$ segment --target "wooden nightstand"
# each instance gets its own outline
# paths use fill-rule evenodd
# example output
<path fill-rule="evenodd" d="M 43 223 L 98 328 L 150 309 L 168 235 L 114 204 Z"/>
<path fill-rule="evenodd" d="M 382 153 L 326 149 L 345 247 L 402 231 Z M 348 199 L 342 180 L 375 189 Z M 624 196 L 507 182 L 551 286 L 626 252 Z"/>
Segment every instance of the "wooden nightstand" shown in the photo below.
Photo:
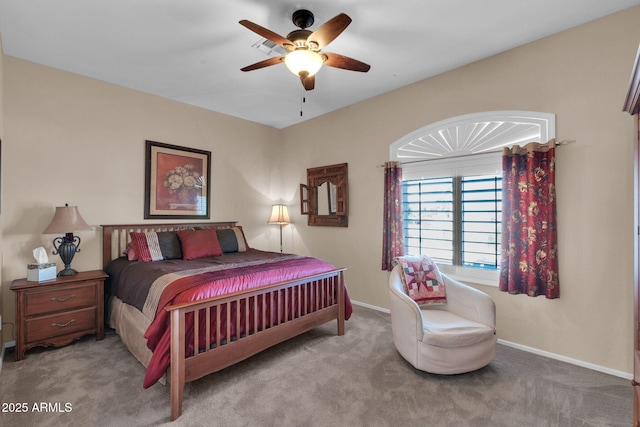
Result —
<path fill-rule="evenodd" d="M 29 282 L 25 279 L 17 279 L 12 282 L 10 289 L 16 292 L 16 361 L 24 359 L 26 350 L 38 346 L 60 346 L 65 345 L 87 334 L 96 334 L 96 340 L 104 339 L 104 281 L 108 276 L 104 271 L 93 271 L 81 272 L 74 276 L 58 277 L 54 280 L 43 282 Z"/>

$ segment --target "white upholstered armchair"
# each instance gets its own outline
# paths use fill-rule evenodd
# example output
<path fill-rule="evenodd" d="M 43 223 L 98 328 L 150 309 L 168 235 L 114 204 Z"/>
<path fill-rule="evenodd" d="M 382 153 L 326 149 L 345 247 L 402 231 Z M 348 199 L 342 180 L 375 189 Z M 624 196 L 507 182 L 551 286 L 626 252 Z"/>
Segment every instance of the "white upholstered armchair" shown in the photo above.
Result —
<path fill-rule="evenodd" d="M 446 305 L 419 306 L 404 290 L 400 265 L 392 270 L 389 280 L 392 329 L 394 343 L 399 353 L 417 369 L 436 374 L 458 374 L 476 370 L 489 364 L 494 357 L 497 338 L 495 333 L 496 321 L 495 303 L 489 295 L 442 274 L 446 291 Z"/>

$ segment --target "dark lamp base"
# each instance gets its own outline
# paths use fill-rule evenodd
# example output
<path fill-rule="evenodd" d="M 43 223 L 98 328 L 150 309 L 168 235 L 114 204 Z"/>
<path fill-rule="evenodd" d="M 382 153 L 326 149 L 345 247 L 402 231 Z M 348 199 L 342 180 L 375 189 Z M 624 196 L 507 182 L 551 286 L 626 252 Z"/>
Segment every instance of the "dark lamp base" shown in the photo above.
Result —
<path fill-rule="evenodd" d="M 70 268 L 65 268 L 58 273 L 58 276 L 73 276 L 77 275 L 78 272 L 74 269 Z"/>
<path fill-rule="evenodd" d="M 71 268 L 71 261 L 73 260 L 75 253 L 80 251 L 79 247 L 80 245 L 80 238 L 68 232 L 64 237 L 58 237 L 53 240 L 53 245 L 55 249 L 54 254 L 59 254 L 64 264 L 65 268 L 58 273 L 58 277 L 71 276 L 75 276 L 78 272 Z"/>

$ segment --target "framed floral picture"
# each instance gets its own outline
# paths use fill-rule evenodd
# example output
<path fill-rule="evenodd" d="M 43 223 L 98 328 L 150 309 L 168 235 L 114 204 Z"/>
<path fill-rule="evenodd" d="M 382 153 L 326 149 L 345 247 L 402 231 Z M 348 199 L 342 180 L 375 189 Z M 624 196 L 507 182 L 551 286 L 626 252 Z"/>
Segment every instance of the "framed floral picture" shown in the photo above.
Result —
<path fill-rule="evenodd" d="M 210 219 L 210 175 L 211 153 L 207 151 L 183 147 L 146 140 L 145 180 L 145 194 L 144 219 Z"/>

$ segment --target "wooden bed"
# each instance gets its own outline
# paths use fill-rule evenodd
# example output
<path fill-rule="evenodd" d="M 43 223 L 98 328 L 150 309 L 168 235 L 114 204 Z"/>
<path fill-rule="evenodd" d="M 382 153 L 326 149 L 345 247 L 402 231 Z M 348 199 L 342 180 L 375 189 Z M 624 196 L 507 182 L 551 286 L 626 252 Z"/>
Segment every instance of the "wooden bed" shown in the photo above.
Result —
<path fill-rule="evenodd" d="M 170 369 L 169 378 L 171 394 L 171 422 L 182 414 L 183 389 L 186 382 L 192 381 L 232 365 L 277 344 L 336 319 L 338 335 L 344 335 L 345 325 L 345 308 L 344 267 L 332 271 L 289 281 L 277 283 L 231 294 L 185 304 L 169 306 L 171 329 Z M 121 256 L 130 240 L 129 233 L 135 231 L 173 231 L 195 228 L 231 228 L 236 222 L 205 222 L 198 223 L 133 224 L 119 225 L 103 225 L 103 269 L 107 267 L 111 261 Z M 246 319 L 241 319 L 240 310 L 236 310 L 235 318 L 231 319 L 231 303 L 238 307 L 241 303 L 252 307 L 253 325 L 261 323 L 261 327 L 243 334 L 236 333 L 233 339 L 220 340 L 220 312 L 226 312 L 226 337 L 232 337 L 231 326 L 233 323 L 237 332 L 242 321 L 249 325 L 249 310 L 245 310 Z M 193 347 L 197 349 L 203 338 L 198 335 L 199 321 L 203 316 L 206 320 L 206 347 L 186 356 L 185 345 L 185 319 L 188 313 L 193 313 Z M 264 314 L 266 298 L 282 300 L 282 304 L 277 304 L 278 318 L 285 320 L 273 322 Z M 217 325 L 216 342 L 210 342 L 210 330 L 211 320 Z M 211 312 L 217 313 L 217 319 L 210 319 Z M 326 298 L 327 291 L 338 297 Z"/>

